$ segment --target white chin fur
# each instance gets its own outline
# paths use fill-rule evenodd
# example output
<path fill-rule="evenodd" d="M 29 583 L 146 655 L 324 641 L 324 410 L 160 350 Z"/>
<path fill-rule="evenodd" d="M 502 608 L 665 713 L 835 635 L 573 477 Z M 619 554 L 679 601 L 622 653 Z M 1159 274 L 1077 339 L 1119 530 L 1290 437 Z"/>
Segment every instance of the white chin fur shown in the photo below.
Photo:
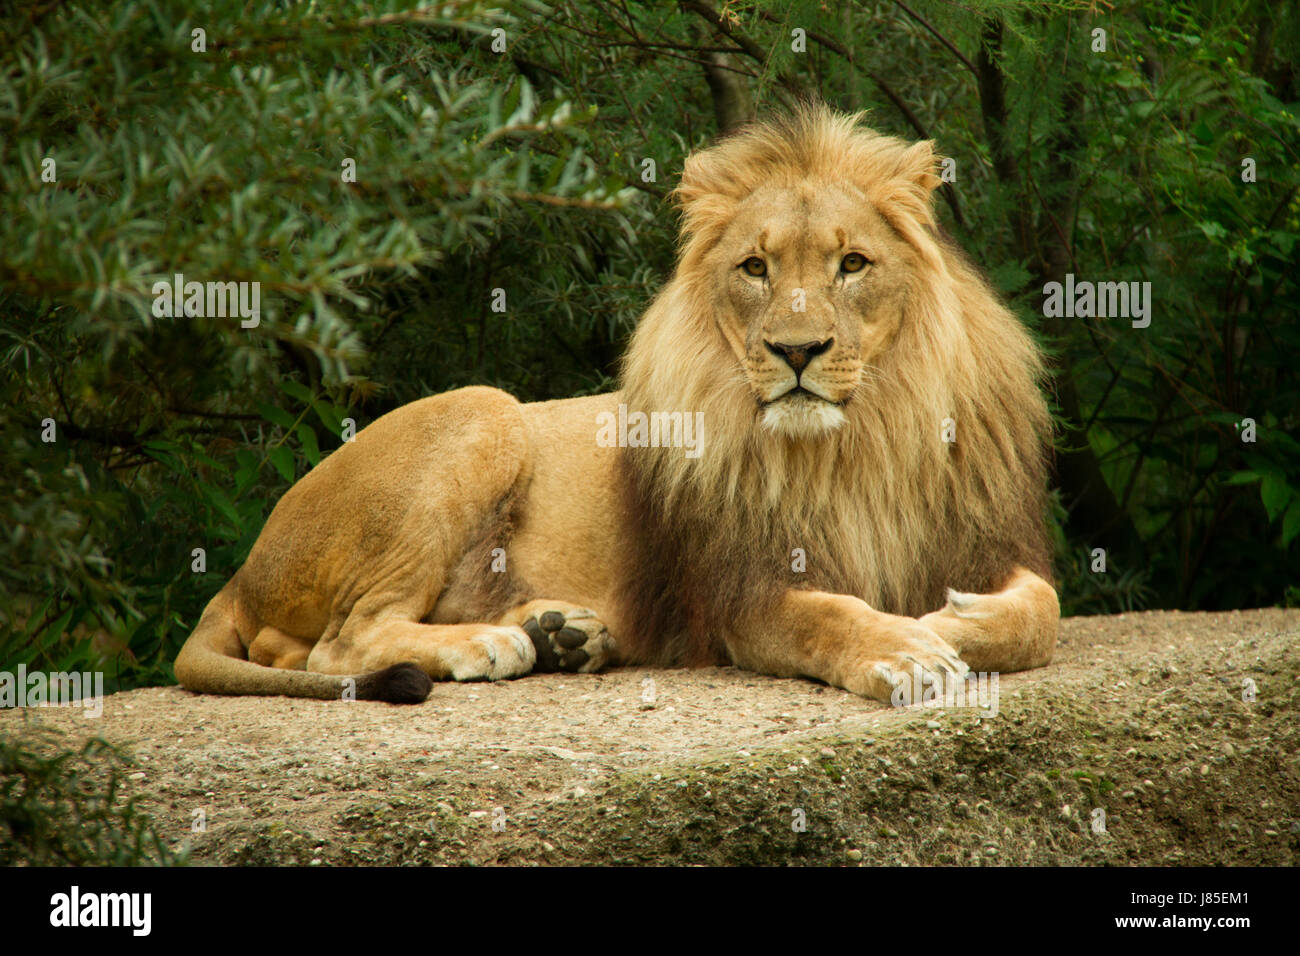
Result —
<path fill-rule="evenodd" d="M 764 407 L 761 423 L 766 430 L 786 437 L 797 438 L 816 437 L 833 431 L 844 425 L 847 419 L 844 412 L 839 406 L 824 401 L 796 396 L 772 403 Z"/>

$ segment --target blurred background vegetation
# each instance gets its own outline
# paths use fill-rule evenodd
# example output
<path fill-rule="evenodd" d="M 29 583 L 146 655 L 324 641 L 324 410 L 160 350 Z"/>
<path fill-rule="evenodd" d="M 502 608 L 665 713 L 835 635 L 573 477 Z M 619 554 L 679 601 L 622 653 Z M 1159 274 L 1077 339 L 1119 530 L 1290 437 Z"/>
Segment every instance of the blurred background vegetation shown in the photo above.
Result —
<path fill-rule="evenodd" d="M 1294 3 L 1206 0 L 1115 7 L 1093 2 L 684 2 L 284 2 L 136 0 L 0 0 L 0 452 L 7 493 L 0 505 L 0 666 L 106 670 L 110 688 L 171 681 L 170 661 L 204 606 L 241 563 L 279 494 L 339 443 L 344 417 L 362 426 L 402 402 L 470 383 L 497 385 L 528 401 L 610 389 L 627 332 L 672 268 L 676 219 L 665 201 L 688 151 L 762 112 L 814 95 L 897 136 L 935 139 L 957 174 L 937 197 L 944 228 L 974 257 L 1051 352 L 1058 427 L 1053 512 L 1063 604 L 1073 614 L 1153 607 L 1211 609 L 1299 602 L 1300 473 L 1296 240 L 1300 232 L 1300 138 L 1296 119 L 1300 18 Z M 1149 329 L 1118 319 L 1043 319 L 1042 286 L 1069 273 L 1096 281 L 1151 281 L 1154 307 Z M 179 272 L 188 280 L 261 282 L 261 324 L 243 329 L 238 318 L 155 318 L 151 286 Z M 1096 547 L 1107 549 L 1107 573 L 1090 570 Z"/>
<path fill-rule="evenodd" d="M 0 866 L 172 866 L 189 864 L 189 847 L 183 838 L 174 848 L 160 835 L 152 818 L 138 807 L 138 797 L 129 794 L 128 774 L 139 766 L 131 755 L 101 738 L 78 740 L 34 723 L 12 738 L 0 737 Z"/>

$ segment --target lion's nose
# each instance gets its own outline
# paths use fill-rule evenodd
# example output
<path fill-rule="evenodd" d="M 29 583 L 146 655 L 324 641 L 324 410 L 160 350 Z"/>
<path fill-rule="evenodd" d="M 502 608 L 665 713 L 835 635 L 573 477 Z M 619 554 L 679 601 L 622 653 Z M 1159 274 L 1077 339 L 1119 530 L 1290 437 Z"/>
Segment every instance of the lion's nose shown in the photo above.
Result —
<path fill-rule="evenodd" d="M 814 357 L 827 351 L 833 345 L 833 338 L 819 341 L 807 342 L 800 344 L 773 343 L 765 340 L 764 344 L 769 351 L 783 359 L 798 375 L 803 371 Z"/>

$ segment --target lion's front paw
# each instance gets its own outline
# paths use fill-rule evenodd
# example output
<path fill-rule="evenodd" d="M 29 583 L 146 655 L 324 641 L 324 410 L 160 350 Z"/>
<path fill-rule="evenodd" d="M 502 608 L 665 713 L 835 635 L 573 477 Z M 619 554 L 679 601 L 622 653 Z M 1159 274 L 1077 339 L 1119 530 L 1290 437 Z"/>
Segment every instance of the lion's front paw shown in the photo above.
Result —
<path fill-rule="evenodd" d="M 880 701 L 900 706 L 921 702 L 935 695 L 942 696 L 945 688 L 965 680 L 969 667 L 951 646 L 930 629 L 914 622 L 894 628 L 887 641 L 872 641 L 874 645 L 861 661 L 851 689 Z"/>
<path fill-rule="evenodd" d="M 536 651 L 535 670 L 539 672 L 562 671 L 588 673 L 598 671 L 614 658 L 615 646 L 604 625 L 591 610 L 563 604 L 548 605 L 538 601 L 537 606 L 521 626 L 531 640 Z"/>

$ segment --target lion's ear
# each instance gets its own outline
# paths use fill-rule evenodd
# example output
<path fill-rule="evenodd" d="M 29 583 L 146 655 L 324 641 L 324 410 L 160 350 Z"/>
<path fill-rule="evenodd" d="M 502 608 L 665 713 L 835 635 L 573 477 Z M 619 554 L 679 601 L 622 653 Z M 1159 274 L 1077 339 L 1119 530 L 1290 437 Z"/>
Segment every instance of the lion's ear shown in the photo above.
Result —
<path fill-rule="evenodd" d="M 716 191 L 718 178 L 717 163 L 709 150 L 695 151 L 687 156 L 678 186 L 671 192 L 671 199 L 681 207 L 685 208 L 702 197 Z"/>
<path fill-rule="evenodd" d="M 922 189 L 927 194 L 942 184 L 939 174 L 939 162 L 934 150 L 934 143 L 931 139 L 917 142 L 905 150 L 900 159 L 899 172 L 901 176 Z"/>
<path fill-rule="evenodd" d="M 893 172 L 880 183 L 871 195 L 877 210 L 937 269 L 944 271 L 945 267 L 938 249 L 927 236 L 927 231 L 933 229 L 936 224 L 933 206 L 933 191 L 942 184 L 932 141 L 927 140 L 915 143 L 894 153 Z"/>
<path fill-rule="evenodd" d="M 736 185 L 736 173 L 714 149 L 696 152 L 687 157 L 679 184 L 670 194 L 669 198 L 683 213 L 681 228 L 683 238 L 694 237 L 704 246 L 710 245 L 720 235 L 734 214 L 735 199 L 732 194 Z"/>
<path fill-rule="evenodd" d="M 932 202 L 933 191 L 943 182 L 937 174 L 938 164 L 932 141 L 927 140 L 915 143 L 894 153 L 892 174 L 886 176 L 871 194 L 879 212 L 907 234 L 906 220 L 910 220 L 924 226 L 934 226 L 934 218 Z"/>

